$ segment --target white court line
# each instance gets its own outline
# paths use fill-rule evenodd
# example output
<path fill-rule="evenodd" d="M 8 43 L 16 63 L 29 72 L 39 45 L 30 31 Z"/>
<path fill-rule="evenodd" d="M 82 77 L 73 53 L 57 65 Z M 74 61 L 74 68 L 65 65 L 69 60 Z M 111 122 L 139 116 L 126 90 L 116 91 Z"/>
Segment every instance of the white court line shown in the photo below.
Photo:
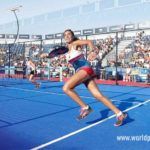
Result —
<path fill-rule="evenodd" d="M 68 96 L 66 94 L 53 92 L 44 92 L 35 90 L 31 90 L 22 88 L 8 87 L 5 87 L 5 88 L 19 90 L 29 92 L 41 93 L 46 94 L 50 94 L 64 96 Z M 140 102 L 135 102 L 124 101 L 116 100 L 112 99 L 111 101 L 113 102 L 117 101 L 115 102 L 120 102 L 133 103 L 133 104 L 136 103 L 135 104 Z M 80 97 L 88 99 L 96 99 L 93 97 L 88 96 L 90 97 L 86 96 L 79 95 Z M 0 87 L 4 87 L 2 86 L 0 86 Z"/>
<path fill-rule="evenodd" d="M 98 122 L 94 123 L 90 125 L 75 131 L 61 137 L 53 140 L 46 143 L 33 148 L 30 150 L 39 150 L 40 149 L 48 146 L 55 143 L 67 138 L 77 134 L 78 133 L 79 133 L 93 127 L 106 121 L 111 119 L 112 118 L 113 118 L 117 115 L 113 114 L 115 115 L 111 115 L 111 116 L 104 119 Z M 147 103 L 150 102 L 150 99 L 146 101 L 136 105 L 125 110 L 123 111 L 126 112 L 138 107 Z"/>
<path fill-rule="evenodd" d="M 13 89 L 24 91 L 29 92 L 41 93 L 48 94 L 61 95 L 65 95 L 67 94 L 63 94 L 52 92 L 44 92 L 35 90 L 31 90 L 22 88 L 8 87 L 6 87 L 4 88 Z M 1 87 L 2 87 L 4 86 L 0 86 Z"/>

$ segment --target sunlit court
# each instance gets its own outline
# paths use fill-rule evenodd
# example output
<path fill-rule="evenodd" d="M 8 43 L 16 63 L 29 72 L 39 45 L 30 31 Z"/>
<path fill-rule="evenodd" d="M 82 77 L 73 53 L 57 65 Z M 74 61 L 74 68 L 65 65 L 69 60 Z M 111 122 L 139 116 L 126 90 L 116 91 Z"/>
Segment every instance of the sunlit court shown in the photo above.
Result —
<path fill-rule="evenodd" d="M 150 1 L 146 0 L 75 0 L 77 1 L 69 0 L 56 1 L 48 0 L 32 0 L 28 1 L 22 0 L 14 0 L 6 1 L 2 0 L 0 7 L 0 150 L 104 150 L 150 150 L 150 129 L 149 131 L 150 120 L 150 21 L 149 11 L 150 5 Z"/>

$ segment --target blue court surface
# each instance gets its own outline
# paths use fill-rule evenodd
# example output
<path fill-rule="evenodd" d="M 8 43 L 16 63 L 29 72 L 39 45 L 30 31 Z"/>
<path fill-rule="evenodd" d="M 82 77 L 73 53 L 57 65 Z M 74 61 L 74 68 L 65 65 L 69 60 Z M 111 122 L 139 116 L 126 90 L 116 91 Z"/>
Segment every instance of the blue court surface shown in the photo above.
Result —
<path fill-rule="evenodd" d="M 106 96 L 118 107 L 128 113 L 128 117 L 123 125 L 119 127 L 114 127 L 113 125 L 116 120 L 115 116 L 109 109 L 92 97 L 92 96 L 83 84 L 75 88 L 76 90 L 84 101 L 91 106 L 94 110 L 86 119 L 79 121 L 75 120 L 79 113 L 79 106 L 66 95 L 62 91 L 63 82 L 42 82 L 40 89 L 35 89 L 33 85 L 26 80 L 8 79 L 8 83 L 13 80 L 12 84 L 6 84 L 7 79 L 1 80 L 0 93 L 0 150 L 24 150 L 28 149 L 57 150 L 117 150 L 150 150 L 150 129 L 149 131 L 150 123 L 150 88 L 104 85 L 98 85 L 102 93 Z"/>

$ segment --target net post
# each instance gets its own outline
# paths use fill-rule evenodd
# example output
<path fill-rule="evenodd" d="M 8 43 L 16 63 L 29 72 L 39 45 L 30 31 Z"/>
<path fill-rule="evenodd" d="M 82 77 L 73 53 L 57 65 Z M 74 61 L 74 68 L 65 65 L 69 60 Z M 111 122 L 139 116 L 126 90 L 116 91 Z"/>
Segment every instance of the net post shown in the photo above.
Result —
<path fill-rule="evenodd" d="M 48 80 L 50 80 L 50 59 L 48 59 Z"/>
<path fill-rule="evenodd" d="M 62 75 L 63 70 L 61 66 L 60 69 L 60 74 L 59 72 L 60 76 L 59 74 L 60 78 L 59 77 L 61 83 L 63 80 L 63 73 Z"/>

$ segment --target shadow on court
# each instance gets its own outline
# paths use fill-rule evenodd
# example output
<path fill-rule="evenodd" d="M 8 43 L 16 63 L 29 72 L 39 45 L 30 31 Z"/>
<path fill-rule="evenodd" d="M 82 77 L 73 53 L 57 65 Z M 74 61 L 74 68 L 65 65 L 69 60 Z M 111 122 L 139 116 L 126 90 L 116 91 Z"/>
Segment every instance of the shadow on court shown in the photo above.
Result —
<path fill-rule="evenodd" d="M 121 101 L 115 102 L 114 103 L 119 109 L 123 111 L 133 106 L 133 103 L 128 103 L 127 104 L 128 100 L 130 102 L 132 99 L 133 102 L 137 102 L 136 97 L 130 97 L 132 98 L 125 99 L 120 102 Z M 102 109 L 104 110 L 100 111 L 100 115 L 101 117 L 91 121 L 85 123 L 88 124 L 92 124 L 100 121 L 109 117 L 109 113 L 112 111 L 109 109 Z M 130 123 L 136 120 L 134 120 L 134 119 L 130 117 L 129 113 L 126 114 L 128 114 L 127 118 L 124 123 L 123 125 Z M 125 101 L 127 102 L 122 102 Z"/>

